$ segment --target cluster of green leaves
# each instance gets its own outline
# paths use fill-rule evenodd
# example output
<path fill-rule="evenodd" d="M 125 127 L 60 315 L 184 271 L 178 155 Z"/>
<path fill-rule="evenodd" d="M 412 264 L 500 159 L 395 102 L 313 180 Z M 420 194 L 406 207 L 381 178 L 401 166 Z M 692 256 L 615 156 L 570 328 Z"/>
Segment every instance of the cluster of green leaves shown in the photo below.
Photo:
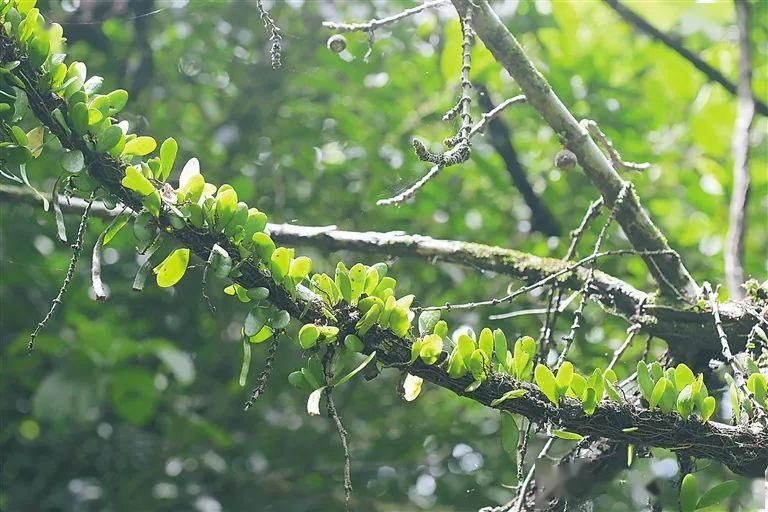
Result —
<path fill-rule="evenodd" d="M 637 380 L 643 398 L 647 401 L 650 409 L 658 408 L 666 414 L 676 410 L 685 420 L 696 410 L 703 421 L 707 421 L 712 415 L 716 408 L 715 397 L 709 396 L 707 388 L 703 381 L 703 374 L 695 375 L 687 365 L 680 363 L 677 367 L 664 370 L 658 362 L 654 362 L 649 365 L 640 360 L 637 366 Z"/>
<path fill-rule="evenodd" d="M 619 402 L 625 401 L 620 393 L 615 372 L 611 369 L 603 370 L 597 367 L 588 378 L 576 372 L 571 362 L 565 361 L 554 374 L 546 365 L 537 364 L 534 374 L 535 381 L 550 401 L 557 407 L 563 397 L 569 397 L 581 400 L 583 409 L 588 416 L 593 414 L 597 406 L 605 396 L 614 401 Z"/>

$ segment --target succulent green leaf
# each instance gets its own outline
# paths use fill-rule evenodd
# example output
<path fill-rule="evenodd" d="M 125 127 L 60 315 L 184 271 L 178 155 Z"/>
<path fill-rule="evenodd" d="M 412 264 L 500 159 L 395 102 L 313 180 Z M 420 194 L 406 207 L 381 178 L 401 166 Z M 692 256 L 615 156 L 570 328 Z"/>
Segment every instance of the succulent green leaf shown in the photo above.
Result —
<path fill-rule="evenodd" d="M 366 357 L 364 361 L 353 370 L 339 380 L 334 386 L 339 386 L 345 383 L 351 379 L 360 372 L 374 360 L 376 356 L 376 351 L 374 351 Z"/>
<path fill-rule="evenodd" d="M 314 388 L 307 380 L 304 375 L 303 371 L 295 371 L 289 374 L 288 379 L 289 383 L 297 389 L 297 390 L 305 392 L 311 392 Z"/>
<path fill-rule="evenodd" d="M 683 363 L 677 365 L 675 372 L 675 379 L 674 377 L 675 386 L 678 391 L 682 391 L 685 387 L 693 383 L 695 379 L 695 377 L 692 371 L 688 366 Z"/>
<path fill-rule="evenodd" d="M 126 173 L 121 182 L 122 185 L 134 191 L 143 197 L 147 196 L 156 191 L 155 187 L 152 184 L 135 166 L 128 166 L 126 169 Z"/>
<path fill-rule="evenodd" d="M 553 430 L 552 433 L 555 437 L 566 440 L 579 441 L 584 437 L 579 434 L 575 433 L 564 430 Z"/>
<path fill-rule="evenodd" d="M 423 338 L 418 338 L 413 341 L 411 348 L 411 357 L 408 364 L 413 364 L 418 358 L 420 354 L 423 342 Z"/>
<path fill-rule="evenodd" d="M 350 283 L 350 304 L 356 305 L 365 288 L 367 273 L 366 267 L 362 263 L 357 263 L 351 267 L 348 274 Z"/>
<path fill-rule="evenodd" d="M 481 349 L 475 349 L 471 355 L 468 361 L 465 358 L 465 363 L 476 380 L 484 381 L 487 376 L 486 373 L 489 366 L 488 356 Z"/>
<path fill-rule="evenodd" d="M 344 342 L 345 347 L 349 350 L 353 352 L 361 352 L 364 350 L 365 346 L 361 339 L 357 336 L 353 334 L 350 334 L 345 337 Z"/>
<path fill-rule="evenodd" d="M 270 315 L 267 323 L 272 329 L 277 330 L 281 330 L 288 326 L 290 322 L 290 315 L 287 311 L 283 310 L 273 310 Z"/>
<path fill-rule="evenodd" d="M 106 152 L 118 145 L 120 141 L 124 136 L 120 127 L 116 125 L 111 125 L 98 135 L 95 150 L 101 152 Z"/>
<path fill-rule="evenodd" d="M 251 348 L 250 344 L 247 340 L 243 339 L 243 352 L 244 352 L 242 365 L 239 380 L 239 384 L 242 388 L 246 384 L 247 378 L 249 371 L 251 359 Z"/>
<path fill-rule="evenodd" d="M 511 455 L 515 456 L 517 452 L 517 447 L 519 439 L 519 428 L 512 414 L 504 411 L 501 411 L 501 441 L 503 450 Z"/>
<path fill-rule="evenodd" d="M 671 412 L 675 409 L 677 400 L 678 393 L 673 383 L 667 381 L 661 401 L 659 403 L 659 407 L 663 413 L 667 414 Z"/>
<path fill-rule="evenodd" d="M 382 307 L 378 304 L 374 304 L 363 316 L 357 323 L 355 328 L 360 336 L 364 336 L 375 324 L 382 312 Z"/>
<path fill-rule="evenodd" d="M 190 256 L 190 249 L 186 248 L 181 248 L 173 251 L 157 266 L 152 270 L 156 275 L 157 284 L 161 287 L 170 287 L 179 282 L 186 272 Z"/>
<path fill-rule="evenodd" d="M 72 130 L 77 134 L 82 136 L 87 133 L 89 126 L 89 113 L 88 108 L 84 103 L 80 102 L 73 105 L 69 110 L 70 121 Z"/>
<path fill-rule="evenodd" d="M 126 142 L 123 151 L 124 155 L 144 156 L 149 154 L 155 150 L 157 144 L 153 137 L 146 136 L 140 136 Z"/>
<path fill-rule="evenodd" d="M 435 327 L 440 319 L 441 314 L 439 310 L 433 311 L 425 311 L 420 314 L 418 320 L 419 334 L 422 335 L 433 333 Z"/>
<path fill-rule="evenodd" d="M 493 335 L 492 330 L 486 327 L 481 330 L 478 342 L 479 349 L 483 351 L 490 359 L 493 354 L 494 344 Z"/>
<path fill-rule="evenodd" d="M 476 345 L 472 338 L 465 334 L 460 334 L 457 343 L 459 353 L 466 364 L 470 358 L 472 354 L 476 349 Z"/>
<path fill-rule="evenodd" d="M 439 320 L 436 324 L 433 330 L 433 333 L 438 335 L 444 338 L 448 336 L 448 328 L 447 323 L 443 320 Z"/>
<path fill-rule="evenodd" d="M 653 391 L 654 383 L 650 375 L 647 364 L 643 361 L 639 361 L 637 365 L 637 381 L 642 394 L 646 400 L 650 400 Z"/>
<path fill-rule="evenodd" d="M 266 299 L 269 295 L 269 290 L 264 287 L 256 287 L 247 290 L 246 294 L 250 299 L 258 301 Z"/>
<path fill-rule="evenodd" d="M 178 149 L 178 144 L 174 138 L 168 137 L 162 144 L 160 150 L 161 167 L 158 179 L 163 182 L 167 180 L 172 170 L 176 157 Z"/>
<path fill-rule="evenodd" d="M 449 376 L 454 379 L 459 378 L 466 374 L 468 370 L 464 361 L 459 351 L 458 347 L 454 347 L 448 361 L 448 369 L 447 371 Z"/>
<path fill-rule="evenodd" d="M 687 419 L 693 411 L 694 403 L 692 388 L 692 384 L 688 384 L 682 390 L 677 397 L 676 404 L 676 408 L 678 413 L 685 419 Z"/>
<path fill-rule="evenodd" d="M 373 294 L 379 282 L 380 277 L 378 270 L 376 266 L 369 267 L 367 270 L 364 288 L 364 293 L 369 296 Z"/>
<path fill-rule="evenodd" d="M 237 208 L 238 200 L 236 192 L 231 188 L 220 189 L 215 201 L 215 227 L 221 232 L 223 232 L 233 217 Z"/>
<path fill-rule="evenodd" d="M 588 387 L 584 392 L 582 403 L 582 407 L 587 415 L 592 415 L 596 409 L 597 403 L 597 394 L 594 388 Z"/>
<path fill-rule="evenodd" d="M 705 492 L 698 500 L 695 508 L 696 510 L 705 508 L 719 503 L 735 493 L 738 489 L 738 483 L 733 480 L 728 480 L 714 486 Z"/>
<path fill-rule="evenodd" d="M 120 112 L 125 106 L 128 100 L 129 95 L 127 91 L 119 89 L 107 94 L 107 98 L 109 99 L 110 109 L 110 114 L 114 115 Z"/>
<path fill-rule="evenodd" d="M 508 346 L 507 342 L 506 337 L 503 331 L 499 329 L 495 329 L 493 332 L 494 344 L 494 351 L 496 356 L 496 360 L 500 363 L 505 370 L 508 370 L 507 363 L 507 358 Z"/>
<path fill-rule="evenodd" d="M 649 400 L 649 405 L 650 409 L 654 408 L 658 405 L 662 398 L 664 394 L 666 387 L 669 382 L 665 377 L 662 377 L 655 385 L 651 394 L 651 398 Z"/>
<path fill-rule="evenodd" d="M 258 232 L 253 235 L 252 240 L 254 247 L 256 253 L 260 259 L 266 262 L 270 262 L 273 254 L 276 249 L 276 245 L 266 233 Z"/>
<path fill-rule="evenodd" d="M 400 307 L 395 307 L 391 312 L 389 319 L 389 327 L 395 334 L 402 337 L 406 335 L 410 328 L 410 323 L 409 314 L 407 310 Z"/>
<path fill-rule="evenodd" d="M 535 370 L 535 381 L 541 390 L 553 404 L 557 406 L 559 397 L 557 390 L 556 378 L 550 369 L 546 366 L 541 364 L 537 364 Z"/>
<path fill-rule="evenodd" d="M 571 379 L 570 388 L 570 392 L 574 398 L 581 398 L 586 388 L 586 379 L 581 375 L 577 373 L 574 373 Z"/>
<path fill-rule="evenodd" d="M 568 361 L 565 361 L 558 370 L 556 376 L 556 388 L 558 397 L 564 396 L 570 386 L 571 381 L 574 374 L 574 368 L 572 363 Z"/>
<path fill-rule="evenodd" d="M 716 401 L 714 397 L 708 395 L 702 402 L 700 409 L 701 416 L 703 421 L 708 421 L 709 419 L 715 411 L 716 407 Z"/>
<path fill-rule="evenodd" d="M 699 498 L 699 492 L 697 479 L 694 475 L 689 473 L 683 479 L 681 483 L 679 499 L 681 512 L 694 512 Z"/>
<path fill-rule="evenodd" d="M 765 375 L 758 373 L 752 373 L 747 380 L 747 387 L 753 394 L 758 404 L 764 407 L 768 406 L 766 401 L 766 397 L 768 394 L 768 380 Z"/>
<path fill-rule="evenodd" d="M 61 162 L 63 169 L 67 172 L 74 174 L 79 173 L 83 169 L 84 165 L 84 158 L 82 152 L 79 150 L 73 150 L 65 152 L 62 157 Z"/>
<path fill-rule="evenodd" d="M 290 263 L 288 275 L 292 279 L 297 283 L 302 281 L 308 276 L 312 269 L 312 263 L 311 259 L 305 256 L 300 256 L 300 257 L 293 259 Z"/>
<path fill-rule="evenodd" d="M 279 247 L 274 250 L 269 261 L 269 268 L 275 281 L 278 282 L 282 281 L 288 274 L 290 267 L 290 263 L 294 253 L 294 248 Z"/>
<path fill-rule="evenodd" d="M 340 295 L 347 303 L 352 304 L 352 289 L 351 282 L 347 273 L 346 269 L 337 267 L 335 275 L 335 281 L 336 285 L 340 292 Z"/>
<path fill-rule="evenodd" d="M 519 398 L 526 394 L 528 390 L 522 389 L 516 389 L 507 392 L 499 398 L 495 399 L 490 403 L 491 407 L 495 407 L 508 400 Z"/>
<path fill-rule="evenodd" d="M 246 318 L 244 324 L 244 335 L 250 337 L 256 335 L 267 323 L 269 316 L 269 309 L 266 307 L 257 305 L 251 309 Z"/>
<path fill-rule="evenodd" d="M 320 334 L 319 330 L 317 326 L 313 324 L 306 324 L 299 330 L 299 342 L 302 348 L 306 350 L 312 348 L 316 344 Z"/>
<path fill-rule="evenodd" d="M 443 341 L 440 336 L 433 334 L 429 334 L 423 338 L 420 349 L 419 354 L 422 360 L 427 364 L 431 365 L 436 362 L 443 350 Z"/>

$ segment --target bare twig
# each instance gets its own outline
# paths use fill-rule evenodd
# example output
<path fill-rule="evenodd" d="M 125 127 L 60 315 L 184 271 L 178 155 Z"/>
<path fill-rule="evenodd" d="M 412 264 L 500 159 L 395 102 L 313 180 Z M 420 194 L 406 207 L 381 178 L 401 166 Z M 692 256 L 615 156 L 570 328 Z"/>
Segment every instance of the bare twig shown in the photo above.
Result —
<path fill-rule="evenodd" d="M 271 44 L 270 53 L 271 65 L 273 69 L 278 69 L 282 66 L 281 57 L 282 45 L 281 47 L 282 37 L 280 33 L 280 28 L 278 27 L 268 11 L 263 7 L 263 0 L 256 0 L 256 5 L 265 29 L 269 34 Z"/>
<path fill-rule="evenodd" d="M 601 145 L 608 155 L 615 170 L 646 171 L 650 166 L 648 162 L 641 163 L 636 163 L 623 160 L 620 154 L 611 141 L 600 129 L 596 122 L 588 119 L 584 119 L 580 123 Z"/>
<path fill-rule="evenodd" d="M 56 297 L 52 301 L 49 311 L 39 323 L 31 334 L 27 347 L 27 352 L 30 353 L 34 350 L 34 344 L 36 338 L 54 313 L 56 309 L 62 302 L 62 300 L 69 288 L 82 250 L 83 240 L 86 229 L 90 211 L 90 208 L 93 203 L 93 194 L 92 194 L 82 215 L 76 236 L 75 241 L 72 246 L 73 251 L 71 259 L 63 282 Z"/>
<path fill-rule="evenodd" d="M 250 409 L 258 398 L 265 390 L 272 372 L 273 366 L 277 351 L 278 343 L 278 339 L 282 331 L 275 331 L 271 339 L 269 344 L 264 368 L 258 378 L 256 387 L 252 391 L 250 397 L 244 406 L 244 411 Z"/>
<path fill-rule="evenodd" d="M 737 91 L 737 114 L 732 143 L 734 164 L 733 171 L 733 184 L 729 212 L 729 225 L 725 250 L 725 275 L 729 293 L 733 298 L 740 299 L 746 295 L 742 285 L 745 281 L 744 262 L 744 243 L 747 226 L 747 208 L 750 191 L 749 160 L 749 139 L 755 111 L 755 102 L 751 87 L 752 71 L 750 59 L 750 45 L 749 28 L 750 6 L 746 0 L 735 0 L 739 47 L 739 79 Z"/>
<path fill-rule="evenodd" d="M 544 353 L 551 344 L 552 340 L 552 336 L 561 308 L 561 302 L 564 288 L 557 283 L 550 291 L 547 302 L 547 315 L 543 324 L 540 339 L 540 356 L 544 358 Z M 576 249 L 581 238 L 588 226 L 599 214 L 604 203 L 602 197 L 592 202 L 591 202 L 581 222 L 577 228 L 570 233 L 570 242 L 569 247 L 563 259 L 566 261 L 572 259 L 576 253 Z"/>
<path fill-rule="evenodd" d="M 643 18 L 617 0 L 602 0 L 628 23 L 648 35 L 652 38 L 659 41 L 675 52 L 690 63 L 710 80 L 718 83 L 733 95 L 737 95 L 737 86 L 718 70 L 711 66 L 694 53 L 686 48 L 676 39 L 656 28 Z M 764 116 L 768 115 L 768 105 L 753 96 L 756 103 L 757 112 Z"/>
<path fill-rule="evenodd" d="M 431 180 L 437 176 L 444 167 L 443 165 L 436 164 L 426 174 L 410 187 L 404 191 L 390 198 L 378 200 L 376 204 L 380 206 L 399 205 L 406 201 L 412 197 Z M 414 145 L 416 148 L 416 141 L 414 141 Z"/>
<path fill-rule="evenodd" d="M 441 153 L 432 153 L 417 139 L 413 140 L 414 151 L 420 160 L 434 164 L 427 174 L 403 192 L 391 198 L 379 200 L 376 204 L 380 206 L 398 205 L 411 198 L 444 168 L 462 163 L 468 160 L 471 152 L 470 134 L 472 129 L 472 120 L 470 111 L 471 101 L 470 93 L 472 88 L 470 79 L 471 63 L 471 48 L 474 37 L 472 26 L 472 9 L 467 7 L 465 15 L 460 17 L 463 37 L 462 44 L 462 65 L 460 77 L 461 96 L 457 103 L 446 115 L 443 119 L 450 120 L 458 114 L 461 118 L 460 129 L 455 136 L 445 139 L 444 144 L 451 149 Z"/>
<path fill-rule="evenodd" d="M 746 384 L 746 373 L 747 373 L 739 361 L 733 354 L 726 334 L 723 328 L 719 308 L 718 296 L 719 286 L 713 290 L 709 282 L 704 282 L 702 288 L 702 292 L 706 295 L 712 310 L 715 326 L 721 345 L 721 352 L 727 364 L 730 366 L 733 373 L 734 380 L 741 391 L 749 400 L 755 413 L 756 418 L 761 422 L 765 422 L 767 418 L 765 411 L 754 395 L 748 388 Z"/>
<path fill-rule="evenodd" d="M 469 309 L 486 306 L 495 306 L 512 300 L 518 296 L 543 286 L 563 275 L 573 271 L 586 264 L 601 258 L 609 256 L 632 255 L 645 256 L 650 255 L 645 251 L 636 251 L 628 249 L 620 249 L 601 252 L 592 254 L 579 260 L 575 263 L 564 268 L 530 285 L 520 288 L 505 296 L 482 301 L 459 304 L 447 304 L 443 306 L 433 306 L 417 308 L 412 308 L 415 312 L 440 310 Z M 653 251 L 655 256 L 661 253 Z"/>
<path fill-rule="evenodd" d="M 508 107 L 516 104 L 525 103 L 526 99 L 524 95 L 519 95 L 506 99 L 490 110 L 482 114 L 480 120 L 472 126 L 469 135 L 470 138 L 478 133 L 482 133 L 487 125 L 488 125 L 494 120 Z M 488 98 L 489 103 L 490 105 L 490 98 Z"/>
<path fill-rule="evenodd" d="M 349 502 L 352 490 L 351 477 L 351 460 L 348 443 L 348 433 L 343 425 L 342 420 L 336 408 L 333 396 L 333 380 L 332 365 L 334 350 L 329 348 L 323 359 L 325 381 L 326 387 L 327 409 L 329 416 L 333 419 L 342 445 L 344 457 L 344 482 L 345 504 L 346 509 L 349 510 Z"/>
<path fill-rule="evenodd" d="M 213 261 L 215 251 L 216 250 L 212 249 L 208 258 L 205 263 L 202 275 L 201 284 L 201 294 L 209 310 L 213 314 L 215 314 L 216 309 L 207 293 L 207 278 L 209 269 Z"/>
<path fill-rule="evenodd" d="M 605 370 L 606 372 L 614 367 L 615 365 L 620 359 L 624 353 L 631 344 L 635 336 L 639 332 L 641 325 L 636 323 L 630 326 L 627 330 L 627 336 L 625 340 L 619 348 L 615 350 L 612 358 L 609 364 Z"/>
<path fill-rule="evenodd" d="M 575 334 L 580 327 L 584 309 L 589 298 L 591 285 L 594 278 L 595 265 L 593 260 L 593 262 L 588 263 L 588 276 L 583 285 L 580 291 L 581 295 L 581 299 L 578 307 L 574 314 L 574 317 L 568 334 L 562 338 L 565 344 L 559 356 L 555 368 L 559 368 L 563 363 L 572 344 L 575 338 Z M 602 227 L 595 242 L 592 255 L 598 254 L 603 242 L 607 235 L 607 231 L 614 219 L 621 204 L 624 200 L 630 187 L 628 182 L 619 194 L 611 209 L 610 213 Z"/>
<path fill-rule="evenodd" d="M 373 19 L 367 22 L 361 23 L 344 23 L 325 21 L 322 24 L 323 27 L 340 32 L 372 32 L 381 27 L 395 23 L 405 18 L 419 13 L 427 9 L 447 4 L 449 0 L 432 0 L 412 8 L 407 9 L 394 15 L 379 19 Z"/>

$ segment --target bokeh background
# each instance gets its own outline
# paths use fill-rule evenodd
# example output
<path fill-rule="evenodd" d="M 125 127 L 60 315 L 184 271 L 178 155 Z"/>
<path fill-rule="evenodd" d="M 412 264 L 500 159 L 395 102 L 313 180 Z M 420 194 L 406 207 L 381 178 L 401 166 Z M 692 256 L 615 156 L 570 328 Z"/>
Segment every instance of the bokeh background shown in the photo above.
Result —
<path fill-rule="evenodd" d="M 106 89 L 125 88 L 132 94 L 125 115 L 135 131 L 179 140 L 182 159 L 198 156 L 208 181 L 232 184 L 242 198 L 269 214 L 273 222 L 336 226 L 351 230 L 402 231 L 497 245 L 562 257 L 572 230 L 596 193 L 580 172 L 563 173 L 552 166 L 558 139 L 528 106 L 513 107 L 502 115 L 533 189 L 549 207 L 564 236 L 553 237 L 532 230 L 531 214 L 495 150 L 478 136 L 470 163 L 448 169 L 419 193 L 417 201 L 397 208 L 376 207 L 375 201 L 403 190 L 427 170 L 409 150 L 412 136 L 439 142 L 456 128 L 439 120 L 458 96 L 460 28 L 451 6 L 432 10 L 377 32 L 372 59 L 364 63 L 365 36 L 348 35 L 348 51 L 340 56 L 327 50 L 322 20 L 361 21 L 414 5 L 397 1 L 264 1 L 283 30 L 283 69 L 270 69 L 267 38 L 253 1 L 146 0 L 128 1 L 39 1 L 44 16 L 63 25 L 71 57 L 86 62 L 90 74 L 103 75 Z M 130 290 L 137 263 L 132 233 L 127 228 L 105 249 L 103 276 L 110 292 L 107 304 L 94 301 L 88 273 L 90 249 L 105 221 L 92 221 L 83 258 L 67 299 L 41 336 L 31 358 L 24 353 L 28 335 L 46 311 L 63 278 L 71 252 L 56 242 L 54 216 L 37 205 L 0 204 L 0 509 L 11 511 L 218 511 L 322 511 L 343 509 L 342 452 L 332 421 L 305 415 L 306 397 L 287 384 L 287 375 L 301 365 L 296 344 L 281 343 L 269 390 L 248 413 L 241 409 L 264 359 L 264 346 L 255 347 L 249 382 L 244 389 L 237 384 L 242 358 L 239 330 L 247 309 L 222 295 L 223 281 L 208 280 L 217 313 L 210 315 L 200 294 L 200 262 L 175 289 L 162 290 L 150 283 L 140 295 Z M 522 42 L 575 116 L 596 119 L 628 160 L 650 160 L 653 169 L 631 177 L 644 203 L 699 281 L 723 282 L 723 252 L 731 184 L 731 142 L 736 100 L 668 49 L 631 29 L 600 1 L 494 1 L 505 23 Z M 415 403 L 403 403 L 396 394 L 397 373 L 385 372 L 377 379 L 339 388 L 337 401 L 351 438 L 354 511 L 464 511 L 509 500 L 516 469 L 499 445 L 497 414 L 444 391 L 427 387 Z M 331 271 L 337 261 L 388 261 L 403 293 L 415 293 L 421 305 L 488 298 L 505 292 L 509 278 L 458 266 L 298 247 L 296 252 L 312 256 L 316 270 Z M 679 1 L 630 3 L 660 29 L 671 32 L 729 77 L 736 77 L 737 57 L 733 4 Z M 671 452 L 660 451 L 621 473 L 594 505 L 594 510 L 635 511 L 644 508 L 648 483 L 656 481 L 672 507 L 677 465 Z M 753 132 L 752 193 L 746 267 L 749 274 L 763 280 L 766 274 L 768 188 L 766 118 L 757 116 Z M 582 369 L 605 363 L 624 337 L 625 326 L 591 306 L 571 354 Z M 488 321 L 487 315 L 539 305 L 542 297 L 527 297 L 510 307 L 450 313 L 453 322 L 504 328 L 508 336 L 539 333 L 540 317 Z M 495 103 L 520 91 L 479 42 L 473 50 L 472 80 L 486 86 Z M 754 88 L 760 98 L 768 97 L 768 3 L 753 4 Z M 757 510 L 763 482 L 740 478 L 740 492 L 718 511 Z M 647 272 L 638 259 L 602 262 L 600 267 L 650 291 Z M 59 171 L 56 150 L 47 152 L 28 171 L 34 186 L 49 191 Z M 699 478 L 704 486 L 733 476 L 720 467 L 701 460 Z M 638 342 L 616 369 L 622 379 L 643 348 Z M 616 231 L 607 246 L 626 247 L 626 240 Z M 566 313 L 557 328 L 567 330 L 572 315 Z M 78 216 L 67 216 L 72 231 Z"/>

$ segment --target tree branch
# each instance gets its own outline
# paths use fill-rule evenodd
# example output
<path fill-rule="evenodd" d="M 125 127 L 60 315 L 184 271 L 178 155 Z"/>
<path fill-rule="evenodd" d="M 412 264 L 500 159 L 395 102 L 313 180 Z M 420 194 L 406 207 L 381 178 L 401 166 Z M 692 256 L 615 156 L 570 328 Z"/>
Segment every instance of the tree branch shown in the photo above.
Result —
<path fill-rule="evenodd" d="M 574 265 L 573 261 L 542 257 L 519 251 L 469 242 L 436 239 L 416 234 L 343 231 L 334 226 L 318 227 L 269 223 L 267 229 L 274 240 L 282 244 L 314 247 L 330 251 L 343 250 L 374 254 L 416 258 L 452 263 L 514 277 L 528 284 L 533 284 Z M 711 314 L 705 311 L 677 308 L 653 302 L 652 297 L 621 280 L 596 269 L 591 286 L 591 296 L 609 314 L 621 317 L 631 324 L 636 322 L 641 325 L 641 331 L 667 341 L 673 354 L 680 356 L 693 367 L 705 367 L 710 358 L 719 356 L 720 341 L 711 326 Z M 755 321 L 746 302 L 726 301 L 719 305 L 725 331 L 737 350 L 743 348 Z M 22 202 L 36 205 L 40 200 L 32 191 L 18 186 L 0 185 L 0 202 Z M 580 267 L 558 279 L 559 286 L 576 291 L 580 290 L 588 276 L 588 269 Z M 77 198 L 59 198 L 64 212 L 81 213 L 87 202 Z M 107 210 L 102 203 L 95 202 L 90 215 L 108 217 L 117 214 L 117 210 Z M 634 317 L 644 300 L 643 315 L 639 318 Z M 203 258 L 210 254 L 210 249 Z"/>
<path fill-rule="evenodd" d="M 478 35 L 497 60 L 509 73 L 522 89 L 528 102 L 539 112 L 542 117 L 563 139 L 566 145 L 576 156 L 585 173 L 602 195 L 607 205 L 611 207 L 626 183 L 619 175 L 586 131 L 568 110 L 530 60 L 519 43 L 494 12 L 486 0 L 478 0 L 474 25 Z M 655 225 L 642 207 L 636 194 L 632 189 L 617 212 L 617 220 L 634 248 L 639 251 L 671 251 L 664 236 Z M 650 273 L 658 284 L 663 295 L 680 303 L 693 303 L 699 289 L 678 256 L 673 254 L 664 254 L 644 257 Z M 473 3 L 468 0 L 452 0 L 458 12 L 464 12 Z"/>
<path fill-rule="evenodd" d="M 735 0 L 739 47 L 739 80 L 737 92 L 737 115 L 732 142 L 734 163 L 733 172 L 733 184 L 729 212 L 729 225 L 725 250 L 725 269 L 726 281 L 731 297 L 739 299 L 744 297 L 746 291 L 741 287 L 745 280 L 744 265 L 744 244 L 747 225 L 747 211 L 750 189 L 749 160 L 749 138 L 755 111 L 755 101 L 753 97 L 751 82 L 752 78 L 752 69 L 750 59 L 750 47 L 749 28 L 750 6 L 745 0 Z"/>
<path fill-rule="evenodd" d="M 683 46 L 679 41 L 656 28 L 643 18 L 617 0 L 602 0 L 625 21 L 650 37 L 662 43 L 690 63 L 710 80 L 719 84 L 734 96 L 738 95 L 738 87 L 718 70 L 707 63 L 697 55 Z M 750 93 L 751 97 L 755 103 L 757 112 L 768 117 L 768 105 Z"/>

